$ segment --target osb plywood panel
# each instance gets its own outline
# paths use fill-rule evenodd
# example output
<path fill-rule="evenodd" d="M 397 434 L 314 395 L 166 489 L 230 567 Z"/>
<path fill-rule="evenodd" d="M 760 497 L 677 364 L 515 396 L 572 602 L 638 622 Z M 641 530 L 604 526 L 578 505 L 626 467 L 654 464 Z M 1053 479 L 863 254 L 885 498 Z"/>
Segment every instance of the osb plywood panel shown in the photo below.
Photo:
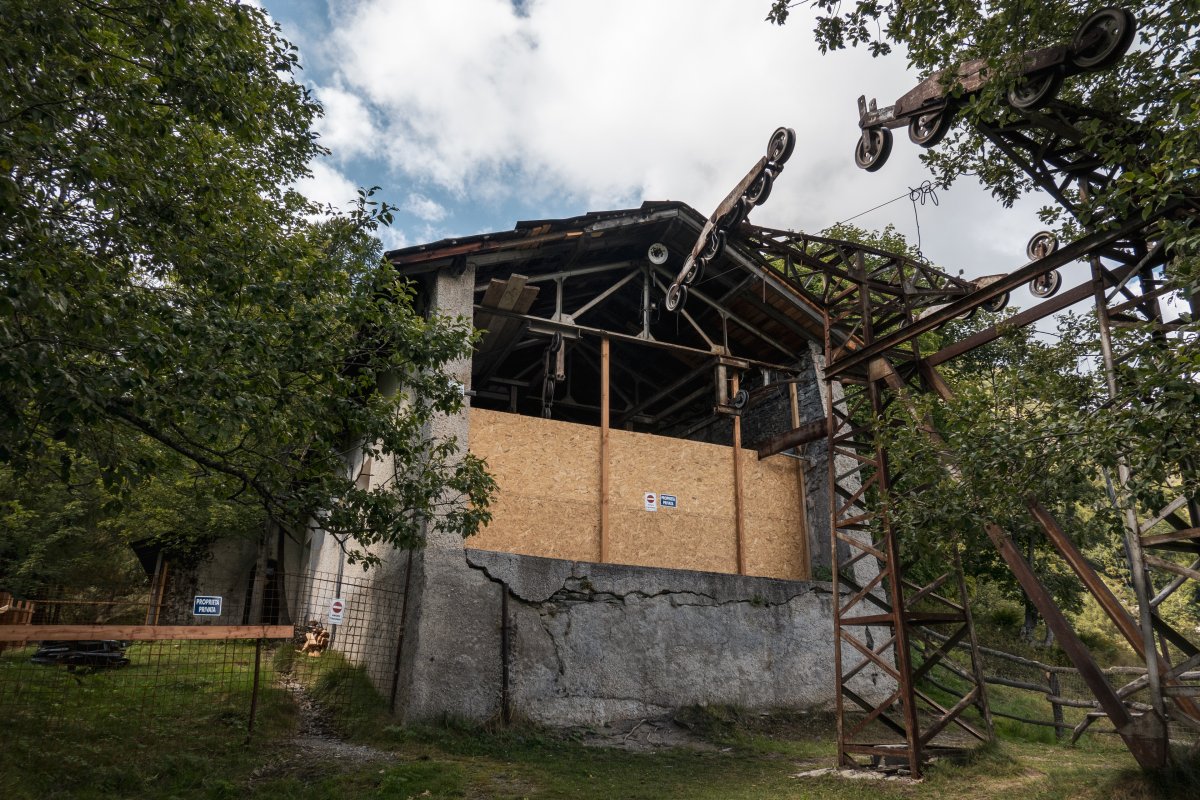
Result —
<path fill-rule="evenodd" d="M 678 511 L 728 517 L 732 522 L 734 509 L 733 471 L 730 449 L 723 446 L 625 431 L 612 430 L 610 434 L 610 509 L 644 509 L 644 493 L 650 491 L 675 495 L 679 500 Z"/>
<path fill-rule="evenodd" d="M 591 562 L 598 557 L 599 527 L 599 430 L 588 426 L 481 409 L 471 409 L 469 444 L 471 452 L 488 460 L 488 469 L 499 485 L 491 507 L 493 521 L 469 541 L 470 547 Z"/>
<path fill-rule="evenodd" d="M 510 491 L 537 496 L 595 502 L 599 491 L 599 429 L 583 425 L 482 409 L 472 409 L 470 413 L 469 450 L 488 460 L 488 469 L 502 487 L 508 487 Z"/>
<path fill-rule="evenodd" d="M 760 461 L 752 451 L 744 450 L 739 453 L 742 461 L 743 489 L 745 504 L 746 567 L 748 574 L 787 579 L 805 579 L 809 577 L 799 478 L 802 462 L 780 455 Z"/>
<path fill-rule="evenodd" d="M 647 512 L 639 506 L 637 510 L 624 508 L 610 511 L 611 530 L 609 548 L 612 563 L 731 573 L 736 573 L 736 545 L 733 518 L 683 512 L 676 509 L 661 509 L 656 512 Z"/>
<path fill-rule="evenodd" d="M 613 563 L 736 573 L 735 513 L 732 458 L 729 447 L 617 430 L 610 430 L 609 557 Z M 469 542 L 475 548 L 586 561 L 596 560 L 599 548 L 599 428 L 479 409 L 471 409 L 470 450 L 486 459 L 499 488 L 492 506 L 493 522 Z M 780 456 L 760 462 L 752 451 L 740 452 L 742 463 L 747 570 L 750 575 L 795 579 L 805 576 L 802 561 L 803 532 L 796 461 Z M 679 505 L 651 512 L 645 511 L 645 492 L 675 495 Z"/>
<path fill-rule="evenodd" d="M 754 451 L 744 449 L 740 452 L 743 480 L 743 494 L 748 509 L 767 512 L 780 516 L 799 516 L 799 481 L 797 471 L 801 462 L 783 455 L 774 456 L 760 461 Z"/>
<path fill-rule="evenodd" d="M 512 491 L 501 490 L 491 506 L 493 522 L 467 541 L 468 547 L 579 561 L 596 561 L 599 553 L 599 510 L 594 500 L 553 500 Z"/>
<path fill-rule="evenodd" d="M 751 575 L 793 580 L 807 579 L 805 566 L 802 562 L 802 546 L 798 541 L 798 531 L 802 530 L 797 520 L 780 519 L 758 514 L 748 514 L 745 521 L 746 549 L 745 553 L 747 573 Z"/>
<path fill-rule="evenodd" d="M 737 569 L 734 512 L 733 470 L 730 449 L 723 446 L 616 430 L 610 432 L 610 502 L 611 528 L 609 542 L 611 560 L 617 563 L 735 573 Z M 652 512 L 645 511 L 645 492 L 674 495 L 679 505 Z"/>

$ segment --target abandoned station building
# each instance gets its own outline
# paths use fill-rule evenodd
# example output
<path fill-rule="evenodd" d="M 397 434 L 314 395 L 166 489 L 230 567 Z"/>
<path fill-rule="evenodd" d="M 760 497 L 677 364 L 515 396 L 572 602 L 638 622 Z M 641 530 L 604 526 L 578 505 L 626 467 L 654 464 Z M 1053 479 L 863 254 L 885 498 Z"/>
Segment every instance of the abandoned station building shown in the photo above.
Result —
<path fill-rule="evenodd" d="M 453 239 L 388 252 L 386 257 L 419 286 L 419 299 L 429 311 L 470 318 L 483 335 L 471 359 L 450 367 L 469 400 L 461 414 L 438 419 L 430 436 L 451 436 L 485 460 L 498 485 L 489 526 L 468 540 L 431 534 L 423 551 L 387 554 L 361 585 L 338 587 L 361 630 L 379 630 L 378 644 L 356 655 L 402 719 L 521 717 L 548 724 L 586 724 L 658 714 L 692 704 L 728 704 L 746 708 L 830 708 L 835 692 L 826 439 L 776 453 L 779 435 L 826 417 L 821 310 L 787 287 L 755 251 L 734 239 L 692 284 L 681 313 L 666 312 L 662 298 L 704 226 L 705 217 L 681 202 L 648 202 L 639 208 L 520 223 L 511 231 Z M 298 572 L 342 574 L 342 548 L 317 529 L 291 566 Z M 296 621 L 323 613 L 314 589 L 290 586 Z M 886 690 L 891 681 L 872 668 L 859 675 L 864 696 Z M 355 467 L 370 485 L 391 479 L 386 462 Z M 857 486 L 852 459 L 832 472 Z M 877 567 L 859 563 L 860 584 L 868 584 Z"/>

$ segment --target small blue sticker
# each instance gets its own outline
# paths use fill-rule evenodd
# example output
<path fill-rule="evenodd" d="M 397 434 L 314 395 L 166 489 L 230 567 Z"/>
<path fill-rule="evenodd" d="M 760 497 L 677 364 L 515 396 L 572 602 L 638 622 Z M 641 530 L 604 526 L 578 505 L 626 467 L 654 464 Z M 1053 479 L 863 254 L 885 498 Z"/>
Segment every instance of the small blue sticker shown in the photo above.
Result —
<path fill-rule="evenodd" d="M 677 507 L 677 496 L 665 494 L 660 494 L 659 499 L 661 507 L 666 508 L 673 508 Z"/>

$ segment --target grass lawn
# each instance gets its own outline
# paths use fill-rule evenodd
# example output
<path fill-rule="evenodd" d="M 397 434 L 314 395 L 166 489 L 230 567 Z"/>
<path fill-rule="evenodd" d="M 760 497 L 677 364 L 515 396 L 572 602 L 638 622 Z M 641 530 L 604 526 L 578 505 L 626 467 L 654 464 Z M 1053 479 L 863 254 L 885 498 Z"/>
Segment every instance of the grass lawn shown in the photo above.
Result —
<path fill-rule="evenodd" d="M 798 716 L 741 714 L 727 710 L 696 710 L 683 717 L 706 749 L 680 748 L 638 752 L 584 745 L 582 732 L 567 734 L 520 727 L 506 731 L 450 726 L 401 729 L 377 711 L 386 704 L 357 702 L 338 721 L 355 748 L 339 742 L 306 744 L 293 738 L 298 719 L 290 694 L 272 685 L 274 665 L 268 663 L 257 733 L 245 746 L 243 697 L 211 695 L 208 704 L 180 706 L 188 712 L 144 710 L 122 716 L 107 706 L 93 715 L 85 702 L 57 711 L 53 725 L 40 724 L 36 714 L 13 715 L 0 703 L 0 798 L 16 800 L 27 798 L 275 798 L 293 800 L 391 798 L 647 798 L 727 799 L 828 798 L 1109 798 L 1200 797 L 1200 773 L 1177 772 L 1155 780 L 1140 773 L 1119 740 L 1098 736 L 1072 748 L 1037 741 L 1007 738 L 960 761 L 933 764 L 922 784 L 792 776 L 798 772 L 833 765 L 833 732 L 829 720 Z M 353 669 L 313 676 L 312 694 L 336 698 L 345 685 L 360 680 Z M 136 672 L 131 668 L 82 679 L 103 679 L 91 685 L 118 699 Z"/>

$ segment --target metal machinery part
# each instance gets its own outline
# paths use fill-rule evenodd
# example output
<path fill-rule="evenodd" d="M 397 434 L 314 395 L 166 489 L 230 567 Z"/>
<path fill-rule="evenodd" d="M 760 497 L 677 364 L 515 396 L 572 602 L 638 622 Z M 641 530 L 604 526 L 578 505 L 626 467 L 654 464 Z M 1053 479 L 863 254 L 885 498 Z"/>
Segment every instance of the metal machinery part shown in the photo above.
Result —
<path fill-rule="evenodd" d="M 771 134 L 765 153 L 715 210 L 704 226 L 692 250 L 665 294 L 665 306 L 668 311 L 677 311 L 683 308 L 687 298 L 687 289 L 703 272 L 706 266 L 722 254 L 729 234 L 745 220 L 751 208 L 766 202 L 776 177 L 781 173 L 795 146 L 796 136 L 792 128 L 780 127 Z"/>
<path fill-rule="evenodd" d="M 942 71 L 934 73 L 896 101 L 894 105 L 879 109 L 874 98 L 868 103 L 864 95 L 858 99 L 860 135 L 854 154 L 856 164 L 865 170 L 876 171 L 883 166 L 891 152 L 892 140 L 890 129 L 907 126 L 910 140 L 919 146 L 931 147 L 940 141 L 953 123 L 956 112 L 968 99 L 988 82 L 985 59 L 977 59 L 960 64 L 953 78 Z M 1129 48 L 1136 32 L 1136 23 L 1130 11 L 1119 8 L 1105 8 L 1093 14 L 1080 25 L 1069 43 L 1025 52 L 1021 71 L 1007 93 L 1008 103 L 1018 112 L 1029 112 L 1044 108 L 1053 101 L 1066 78 L 1082 73 L 1108 68 L 1117 62 Z"/>

